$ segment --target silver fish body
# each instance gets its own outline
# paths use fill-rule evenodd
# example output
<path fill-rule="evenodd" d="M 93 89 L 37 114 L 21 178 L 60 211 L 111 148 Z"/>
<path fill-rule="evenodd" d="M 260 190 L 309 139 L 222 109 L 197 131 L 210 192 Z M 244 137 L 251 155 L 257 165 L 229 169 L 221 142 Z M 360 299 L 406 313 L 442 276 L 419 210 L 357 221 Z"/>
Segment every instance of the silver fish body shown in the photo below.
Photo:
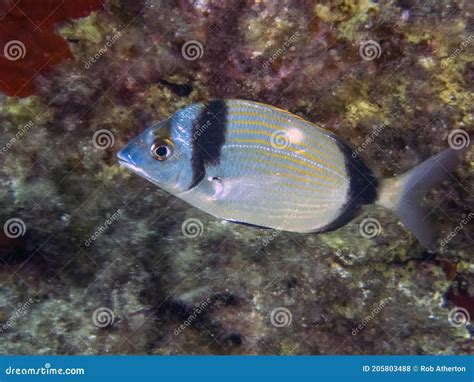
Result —
<path fill-rule="evenodd" d="M 425 192 L 443 180 L 449 178 L 462 157 L 461 153 L 449 148 L 396 178 L 381 180 L 343 140 L 314 124 L 284 110 L 255 102 L 239 100 L 215 100 L 205 103 L 193 104 L 175 112 L 170 118 L 152 125 L 126 145 L 118 154 L 120 164 L 179 198 L 216 217 L 245 224 L 296 232 L 322 232 L 336 229 L 352 220 L 364 205 L 375 203 L 395 211 L 404 225 L 428 248 L 433 248 L 434 233 L 425 210 L 421 206 L 421 200 Z"/>
<path fill-rule="evenodd" d="M 119 155 L 122 164 L 197 208 L 221 219 L 296 232 L 316 232 L 334 229 L 350 220 L 362 204 L 372 203 L 376 196 L 377 179 L 358 157 L 353 158 L 351 149 L 333 134 L 289 112 L 255 102 L 236 100 L 215 100 L 208 103 L 194 104 L 178 111 L 168 121 L 151 127 L 122 150 Z M 173 145 L 173 153 L 165 160 L 156 160 L 149 152 L 155 141 L 165 140 Z"/>

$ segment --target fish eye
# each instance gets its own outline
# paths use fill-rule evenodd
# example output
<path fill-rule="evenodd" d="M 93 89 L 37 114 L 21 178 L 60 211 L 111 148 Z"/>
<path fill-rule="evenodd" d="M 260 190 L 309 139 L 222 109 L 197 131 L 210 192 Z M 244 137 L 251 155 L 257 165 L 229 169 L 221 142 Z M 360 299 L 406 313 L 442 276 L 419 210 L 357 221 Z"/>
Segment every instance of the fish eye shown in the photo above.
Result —
<path fill-rule="evenodd" d="M 151 146 L 151 153 L 152 157 L 158 160 L 163 161 L 169 158 L 173 153 L 173 144 L 170 140 L 166 139 L 162 139 L 157 141 Z"/>

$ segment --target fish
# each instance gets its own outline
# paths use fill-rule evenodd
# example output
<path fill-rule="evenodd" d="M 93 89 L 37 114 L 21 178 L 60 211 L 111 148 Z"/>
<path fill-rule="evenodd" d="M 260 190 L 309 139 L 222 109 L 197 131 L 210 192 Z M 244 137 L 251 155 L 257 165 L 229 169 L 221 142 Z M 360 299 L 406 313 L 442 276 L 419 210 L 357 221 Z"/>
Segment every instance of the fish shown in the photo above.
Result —
<path fill-rule="evenodd" d="M 426 192 L 448 178 L 462 159 L 461 151 L 449 148 L 430 158 L 403 174 L 392 178 L 382 179 L 364 161 L 348 142 L 318 125 L 282 109 L 257 102 L 233 99 L 215 99 L 207 102 L 195 103 L 178 110 L 165 120 L 151 123 L 146 129 L 124 146 L 117 154 L 120 165 L 187 203 L 219 219 L 259 227 L 299 233 L 320 233 L 333 231 L 349 223 L 359 215 L 365 206 L 376 204 L 394 211 L 407 229 L 428 249 L 434 249 L 436 233 L 428 212 L 421 202 Z"/>

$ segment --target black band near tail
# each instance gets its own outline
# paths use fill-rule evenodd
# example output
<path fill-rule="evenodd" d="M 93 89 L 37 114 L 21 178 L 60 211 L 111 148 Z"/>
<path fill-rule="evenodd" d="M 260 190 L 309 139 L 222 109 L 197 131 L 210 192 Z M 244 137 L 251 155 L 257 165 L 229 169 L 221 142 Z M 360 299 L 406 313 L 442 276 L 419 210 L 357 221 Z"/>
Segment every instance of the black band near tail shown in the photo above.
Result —
<path fill-rule="evenodd" d="M 193 123 L 192 134 L 192 162 L 193 180 L 190 189 L 199 184 L 205 176 L 206 166 L 208 164 L 214 165 L 219 163 L 222 147 L 225 141 L 227 122 L 227 107 L 224 100 L 214 100 L 205 104 L 195 123 Z"/>
<path fill-rule="evenodd" d="M 335 230 L 346 224 L 354 218 L 359 211 L 362 205 L 371 204 L 376 201 L 378 193 L 378 180 L 374 173 L 350 147 L 348 144 L 336 139 L 339 146 L 345 157 L 345 162 L 349 179 L 349 190 L 346 204 L 341 209 L 341 214 L 332 222 L 318 230 L 318 232 L 325 232 Z"/>

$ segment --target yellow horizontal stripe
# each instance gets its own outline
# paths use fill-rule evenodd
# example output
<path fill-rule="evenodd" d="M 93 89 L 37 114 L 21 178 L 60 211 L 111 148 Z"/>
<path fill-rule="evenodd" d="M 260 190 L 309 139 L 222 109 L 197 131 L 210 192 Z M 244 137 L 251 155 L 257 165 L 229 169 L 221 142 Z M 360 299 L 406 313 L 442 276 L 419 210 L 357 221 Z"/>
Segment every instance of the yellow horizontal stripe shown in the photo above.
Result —
<path fill-rule="evenodd" d="M 298 207 L 282 209 L 277 208 L 269 209 L 262 205 L 261 208 L 255 208 L 245 211 L 249 216 L 245 218 L 251 220 L 255 216 L 262 215 L 262 209 L 265 209 L 265 216 L 268 220 L 267 224 L 261 226 L 266 227 L 270 227 L 275 226 L 275 222 L 271 219 L 280 219 L 285 218 L 284 222 L 288 223 L 290 222 L 294 224 L 286 224 L 283 230 L 291 228 L 295 224 L 303 224 L 307 222 L 314 224 L 318 222 L 319 214 L 327 213 L 327 209 L 334 210 L 334 206 L 329 205 L 321 207 L 316 207 L 316 210 L 308 211 L 307 209 L 299 211 Z M 230 219 L 235 220 L 235 222 L 243 222 L 237 217 L 242 216 L 243 212 L 240 203 L 236 209 L 228 206 L 223 206 L 224 211 L 221 217 L 224 213 L 227 217 L 222 219 Z M 294 219 L 288 219 L 295 211 L 298 211 Z M 321 225 L 325 225 L 327 224 L 324 220 Z M 235 203 L 230 204 L 230 206 L 234 207 Z M 295 204 L 295 206 L 299 206 L 299 204 Z"/>
<path fill-rule="evenodd" d="M 328 141 L 328 145 L 324 146 L 321 142 L 316 139 L 314 135 L 318 131 L 311 131 L 313 127 L 318 130 L 324 135 L 328 133 L 327 131 L 316 126 L 308 122 L 303 120 L 303 125 L 294 126 L 303 130 L 303 133 L 305 133 L 305 140 L 315 146 L 327 151 L 332 156 L 328 156 L 323 152 L 320 153 L 324 158 L 332 160 L 334 156 L 338 156 L 342 153 L 337 149 L 332 149 L 331 145 L 335 144 L 326 136 L 325 136 Z M 282 118 L 277 116 L 273 116 L 269 114 L 265 114 L 253 112 L 229 112 L 230 117 L 231 115 L 239 116 L 254 116 L 258 118 L 264 119 L 268 119 L 277 122 L 287 122 Z M 282 130 L 286 130 L 285 126 L 271 124 L 271 126 L 266 126 L 273 129 Z M 340 161 L 336 164 L 341 165 L 346 165 Z M 234 120 L 230 121 L 233 122 Z"/>
<path fill-rule="evenodd" d="M 266 113 L 258 112 L 236 111 L 235 112 L 232 108 L 227 115 L 231 116 L 244 117 L 246 116 L 251 117 L 256 117 L 261 119 L 270 120 L 275 122 L 279 122 L 288 123 L 288 120 L 283 117 L 279 117 L 279 116 Z M 294 126 L 302 128 L 306 131 L 313 133 L 311 130 L 313 129 L 318 130 L 324 135 L 329 133 L 329 132 L 305 120 L 300 120 L 301 124 Z M 315 144 L 320 145 L 320 142 L 308 136 L 307 139 Z M 281 131 L 286 126 L 278 126 Z"/>
<path fill-rule="evenodd" d="M 320 173 L 321 171 L 325 172 L 322 169 L 309 163 L 296 158 L 266 151 L 267 150 L 260 150 L 258 155 L 264 155 L 275 158 L 281 159 L 284 161 L 289 161 L 314 170 L 314 169 L 320 172 L 310 173 L 312 177 L 314 177 L 328 181 L 336 186 L 340 184 L 340 179 L 334 176 L 330 177 L 325 176 Z M 228 145 L 234 143 L 256 143 L 252 140 L 230 139 L 227 143 Z M 276 161 L 272 162 L 277 167 L 280 163 Z M 326 171 L 327 174 L 332 174 Z M 344 179 L 346 183 L 348 181 Z"/>
<path fill-rule="evenodd" d="M 314 180 L 300 177 L 286 173 L 281 173 L 275 174 L 275 172 L 266 172 L 260 169 L 257 171 L 275 176 L 283 176 L 288 178 L 293 179 L 299 180 L 307 184 L 312 183 L 318 186 L 321 186 L 325 188 L 338 189 L 338 187 L 319 182 Z M 285 168 L 302 174 L 314 178 L 315 174 L 298 169 L 298 168 L 273 161 L 267 161 L 262 159 L 254 158 L 247 158 L 252 162 L 256 162 L 269 165 L 274 167 Z M 311 189 L 312 192 L 316 191 L 315 189 Z"/>
<path fill-rule="evenodd" d="M 272 109 L 278 112 L 280 112 L 300 120 L 304 122 L 308 122 L 305 119 L 286 110 L 270 105 L 262 103 L 255 101 L 249 101 L 235 100 L 233 101 L 227 101 L 227 103 L 231 105 L 247 107 L 247 108 L 251 108 L 255 105 L 264 106 L 262 107 Z"/>
<path fill-rule="evenodd" d="M 259 111 L 237 111 L 234 109 L 229 109 L 228 115 L 245 116 L 252 116 L 259 117 L 265 119 L 271 119 L 282 122 L 288 122 L 282 117 L 275 116 L 264 111 L 265 110 Z M 324 133 L 330 133 L 325 130 L 298 116 L 294 115 L 290 113 L 288 116 L 292 117 L 299 120 L 305 124 L 315 128 L 315 129 L 320 130 Z M 255 109 L 258 110 L 260 109 Z"/>
<path fill-rule="evenodd" d="M 323 190 L 307 187 L 282 180 L 279 180 L 278 185 L 282 185 L 288 187 L 288 192 L 296 189 L 308 191 L 315 197 L 311 199 L 304 198 L 307 200 L 312 200 L 318 202 L 315 204 L 303 204 L 293 201 L 287 200 L 290 206 L 287 208 L 277 208 L 280 204 L 274 208 L 266 206 L 262 203 L 257 205 L 266 211 L 266 217 L 272 212 L 280 213 L 280 217 L 283 213 L 282 210 L 298 211 L 298 219 L 306 220 L 311 218 L 313 216 L 316 220 L 320 214 L 324 213 L 328 210 L 337 210 L 345 202 L 332 199 L 322 199 L 316 195 L 318 190 L 324 192 Z M 253 166 L 245 166 L 244 168 L 249 171 L 259 172 L 266 175 L 275 176 L 273 172 L 267 172 Z M 227 206 L 221 206 L 226 209 L 226 211 L 234 214 L 237 216 L 242 214 L 242 206 L 240 201 L 239 206 L 237 210 L 232 210 Z M 266 189 L 265 194 L 271 193 L 281 195 L 281 193 Z M 254 208 L 252 215 L 254 215 L 257 208 Z M 280 203 L 280 201 L 276 200 L 274 202 Z M 292 204 L 295 208 L 290 208 Z M 327 196 L 327 191 L 325 193 Z M 264 199 L 268 200 L 269 198 Z"/>
<path fill-rule="evenodd" d="M 269 119 L 280 122 L 287 122 L 281 117 L 275 116 L 257 108 L 253 108 L 259 111 L 237 111 L 231 108 L 228 112 L 228 115 L 245 116 L 252 116 L 259 117 L 263 119 Z M 321 131 L 322 134 L 329 134 L 330 132 L 298 116 L 281 109 L 276 108 L 271 106 L 267 106 L 269 107 L 285 113 L 285 114 L 289 116 L 297 119 L 303 123 L 305 130 L 311 132 L 311 128 Z M 307 137 L 308 141 L 320 147 L 321 147 L 320 143 L 316 140 L 312 139 L 311 137 Z M 336 154 L 341 154 L 331 149 L 326 147 L 327 151 Z M 246 108 L 252 108 L 247 105 L 242 107 Z"/>
<path fill-rule="evenodd" d="M 312 146 L 309 146 L 303 143 L 292 143 L 287 149 L 292 150 L 291 145 L 297 145 L 303 147 L 312 152 L 318 154 L 321 158 L 310 155 L 302 154 L 311 158 L 315 161 L 333 170 L 338 174 L 344 176 L 340 172 L 340 168 L 345 168 L 345 164 L 344 164 L 333 157 L 331 158 L 327 156 L 320 150 Z M 261 126 L 277 130 L 284 131 L 284 129 L 280 126 L 258 121 L 232 120 L 231 124 L 232 123 L 239 125 L 252 125 Z M 244 133 L 248 133 L 252 132 L 256 134 L 261 134 L 270 137 L 273 135 L 265 131 L 249 130 L 242 130 L 236 129 L 232 131 Z M 327 162 L 327 160 L 334 161 L 339 168 Z M 309 139 L 306 136 L 305 139 Z M 321 147 L 320 145 L 317 146 Z"/>
<path fill-rule="evenodd" d="M 346 176 L 339 172 L 341 168 L 345 168 L 345 164 L 338 161 L 334 158 L 323 156 L 323 153 L 311 146 L 308 146 L 302 143 L 292 143 L 289 145 L 297 145 L 307 149 L 323 157 L 328 160 L 337 162 L 335 164 L 342 167 L 333 166 L 327 162 L 320 159 L 316 161 L 325 166 L 335 171 L 339 175 Z M 259 134 L 267 136 L 271 138 L 272 134 L 261 130 L 241 129 L 235 129 L 231 131 L 237 133 L 249 134 L 253 134 L 257 135 Z M 243 122 L 239 121 L 231 121 L 238 124 L 244 124 Z M 245 124 L 256 124 L 258 123 L 251 122 L 253 123 L 245 122 Z M 299 149 L 296 153 L 300 153 Z M 257 124 L 263 124 L 260 122 Z"/>
<path fill-rule="evenodd" d="M 322 161 L 316 157 L 307 153 L 302 150 L 298 150 L 294 149 L 290 146 L 285 148 L 285 151 L 290 151 L 296 154 L 301 155 L 334 171 L 336 175 L 343 179 L 346 179 L 346 175 L 341 173 L 339 169 L 333 166 L 328 165 L 326 162 Z M 228 140 L 228 142 L 241 143 L 255 143 L 260 144 L 272 150 L 275 150 L 275 148 L 271 146 L 271 144 L 268 140 L 254 139 L 232 138 Z M 320 172 L 332 174 L 330 171 L 326 170 L 314 165 L 310 166 Z M 290 159 L 283 155 L 282 159 Z"/>
<path fill-rule="evenodd" d="M 281 185 L 288 187 L 288 191 L 291 191 L 292 188 L 295 188 L 307 191 L 314 193 L 321 190 L 316 189 L 313 187 L 307 187 L 291 182 L 285 182 L 280 179 L 278 179 L 278 184 Z M 267 175 L 274 177 L 276 177 L 276 176 L 274 172 L 266 171 L 261 169 L 254 166 L 247 166 L 249 167 L 245 167 L 250 171 L 252 171 Z M 325 193 L 327 193 L 327 189 L 326 191 L 322 190 Z M 278 177 L 284 174 L 281 174 L 277 176 Z M 286 178 L 290 179 L 292 178 L 288 177 Z"/>

